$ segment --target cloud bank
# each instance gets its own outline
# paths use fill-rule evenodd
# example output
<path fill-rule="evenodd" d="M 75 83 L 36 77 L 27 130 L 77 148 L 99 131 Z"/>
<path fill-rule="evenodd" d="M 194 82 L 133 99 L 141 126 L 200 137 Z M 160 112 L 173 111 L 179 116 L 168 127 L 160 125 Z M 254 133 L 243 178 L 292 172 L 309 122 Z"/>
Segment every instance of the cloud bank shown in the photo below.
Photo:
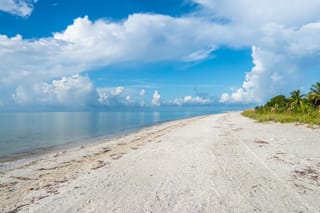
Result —
<path fill-rule="evenodd" d="M 203 105 L 207 104 L 212 103 L 212 102 L 213 101 L 208 98 L 206 98 L 198 96 L 185 96 L 182 98 L 177 98 L 173 100 L 172 100 L 168 103 L 175 105 L 180 105 L 178 106 L 185 105 Z"/>
<path fill-rule="evenodd" d="M 307 71 L 311 71 L 314 76 L 319 76 L 319 71 L 312 68 L 320 64 L 319 58 L 320 54 L 320 37 L 318 36 L 320 32 L 320 22 L 306 24 L 296 29 L 286 27 L 276 24 L 271 24 L 265 27 L 264 32 L 264 36 L 256 43 L 260 46 L 252 46 L 252 55 L 254 67 L 247 73 L 244 81 L 242 87 L 234 91 L 231 94 L 225 93 L 221 95 L 220 102 L 224 103 L 228 102 L 237 103 L 261 103 L 272 96 L 278 94 L 287 94 L 301 85 L 300 83 Z"/>
<path fill-rule="evenodd" d="M 217 26 L 203 19 L 186 17 L 176 18 L 164 15 L 148 14 L 133 14 L 123 21 L 117 22 L 111 22 L 103 19 L 92 21 L 87 17 L 78 18 L 62 32 L 54 33 L 52 37 L 29 40 L 23 39 L 21 35 L 13 37 L 9 37 L 5 35 L 0 35 L 0 56 L 3 62 L 0 65 L 0 92 L 7 94 L 3 101 L 8 103 L 13 102 L 20 103 L 17 99 L 17 94 L 9 95 L 24 90 L 33 90 L 32 85 L 45 83 L 65 77 L 71 77 L 76 74 L 117 63 L 124 63 L 132 61 L 143 63 L 158 61 L 185 61 L 200 60 L 213 50 L 215 37 L 211 37 Z"/>
<path fill-rule="evenodd" d="M 10 38 L 5 35 L 0 35 L 0 56 L 6 63 L 0 63 L 0 73 L 3 77 L 0 79 L 0 83 L 5 84 L 13 84 L 22 80 L 37 81 L 44 81 L 64 76 L 91 70 L 98 67 L 103 67 L 112 64 L 134 61 L 145 62 L 173 60 L 197 60 L 206 56 L 205 52 L 199 55 L 199 51 L 208 51 L 207 54 L 212 50 L 215 38 L 213 36 L 215 29 L 215 25 L 204 20 L 193 18 L 177 18 L 161 15 L 139 14 L 135 14 L 128 17 L 128 19 L 122 22 L 111 22 L 104 20 L 90 21 L 88 17 L 78 18 L 62 32 L 54 33 L 53 37 L 31 40 L 24 39 L 19 35 Z"/>
<path fill-rule="evenodd" d="M 25 17 L 30 16 L 34 8 L 34 5 L 39 1 L 37 0 L 1 0 L 0 3 L 0 11 L 6 12 L 11 14 L 13 15 Z"/>
<path fill-rule="evenodd" d="M 153 94 L 152 100 L 151 103 L 153 106 L 160 106 L 161 102 L 161 97 L 157 90 L 155 90 Z"/>
<path fill-rule="evenodd" d="M 74 108 L 87 106 L 87 104 L 91 103 L 96 97 L 94 86 L 88 77 L 83 76 L 76 74 L 69 77 L 63 77 L 58 80 L 53 80 L 52 82 L 48 83 L 35 84 L 35 85 L 28 87 L 22 86 L 18 86 L 12 96 L 13 101 L 20 105 L 33 105 L 56 106 L 62 106 Z"/>
<path fill-rule="evenodd" d="M 280 93 L 287 93 L 291 90 L 300 86 L 299 81 L 303 76 L 305 72 L 320 64 L 318 59 L 320 50 L 319 46 L 320 42 L 319 32 L 320 16 L 319 12 L 320 2 L 316 0 L 312 0 L 305 2 L 298 0 L 285 0 L 281 1 L 269 0 L 256 1 L 252 0 L 237 1 L 231 0 L 220 1 L 210 0 L 193 0 L 201 6 L 201 13 L 206 15 L 223 23 L 228 27 L 230 31 L 234 31 L 237 37 L 234 37 L 226 43 L 230 45 L 252 46 L 252 58 L 254 66 L 246 75 L 242 87 L 232 91 L 231 93 L 225 93 L 221 95 L 220 102 L 245 103 L 261 103 L 271 96 Z M 320 74 L 313 71 L 315 76 Z"/>
<path fill-rule="evenodd" d="M 126 89 L 116 88 L 95 88 L 93 84 L 87 77 L 77 74 L 114 64 L 132 62 L 142 63 L 168 61 L 196 61 L 205 59 L 214 51 L 220 47 L 237 48 L 252 48 L 252 58 L 254 66 L 246 75 L 241 87 L 221 95 L 220 102 L 227 103 L 258 103 L 277 93 L 284 93 L 299 86 L 299 78 L 304 75 L 305 70 L 309 70 L 316 66 L 320 65 L 319 57 L 320 51 L 320 15 L 319 11 L 320 5 L 319 0 L 310 0 L 302 3 L 298 0 L 269 1 L 265 0 L 258 1 L 252 0 L 237 1 L 231 0 L 220 1 L 210 0 L 193 0 L 200 7 L 192 13 L 179 17 L 157 14 L 146 14 L 136 13 L 121 21 L 111 21 L 104 19 L 92 21 L 87 16 L 78 18 L 62 32 L 55 32 L 52 37 L 28 40 L 19 35 L 12 37 L 0 34 L 0 55 L 1 59 L 0 68 L 0 91 L 3 95 L 0 101 L 0 106 L 15 104 L 24 105 L 38 102 L 51 105 L 84 105 L 90 102 L 106 105 L 118 104 L 135 103 L 144 104 L 145 91 L 136 94 L 123 94 Z M 3 0 L 0 4 L 0 10 L 21 16 L 27 16 L 31 14 L 36 1 L 23 1 Z M 187 96 L 176 100 L 176 104 L 193 103 L 201 103 L 207 101 L 199 97 Z M 160 106 L 160 94 L 155 90 L 151 104 Z M 77 97 L 79 102 L 74 103 L 67 97 Z M 94 101 L 87 96 L 95 97 Z"/>

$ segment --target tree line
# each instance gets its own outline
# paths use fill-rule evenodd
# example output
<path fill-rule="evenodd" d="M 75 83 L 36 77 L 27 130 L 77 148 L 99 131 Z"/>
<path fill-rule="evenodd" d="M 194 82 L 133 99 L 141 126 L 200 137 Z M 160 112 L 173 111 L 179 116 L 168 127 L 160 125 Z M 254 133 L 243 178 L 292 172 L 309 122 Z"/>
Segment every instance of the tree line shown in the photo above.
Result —
<path fill-rule="evenodd" d="M 313 113 L 317 112 L 320 113 L 320 82 L 317 82 L 311 86 L 310 90 L 308 94 L 302 94 L 300 90 L 295 90 L 291 92 L 289 97 L 287 97 L 283 95 L 278 95 L 272 98 L 264 105 L 255 107 L 256 114 L 257 113 L 271 112 L 278 113 L 286 112 L 301 113 Z"/>
<path fill-rule="evenodd" d="M 253 110 L 246 110 L 242 112 L 242 115 L 249 117 L 261 122 L 270 121 L 274 121 L 284 123 L 293 122 L 314 125 L 320 125 L 320 82 L 318 82 L 311 86 L 308 94 L 302 94 L 300 90 L 295 90 L 291 92 L 289 97 L 282 95 L 278 95 L 270 99 L 266 104 L 262 106 L 258 106 Z"/>

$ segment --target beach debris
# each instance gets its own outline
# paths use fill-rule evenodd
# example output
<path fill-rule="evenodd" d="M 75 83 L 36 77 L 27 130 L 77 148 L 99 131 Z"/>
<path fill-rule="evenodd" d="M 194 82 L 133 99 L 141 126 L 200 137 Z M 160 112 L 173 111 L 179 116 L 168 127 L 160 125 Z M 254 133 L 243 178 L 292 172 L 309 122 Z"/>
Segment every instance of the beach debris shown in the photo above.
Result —
<path fill-rule="evenodd" d="M 11 210 L 6 213 L 15 213 L 19 211 L 22 207 L 29 205 L 30 204 L 23 204 L 18 206 L 12 210 Z"/>
<path fill-rule="evenodd" d="M 69 162 L 65 162 L 61 164 L 60 165 L 49 168 L 46 168 L 42 167 L 36 170 L 40 171 L 53 170 L 60 169 L 61 168 L 70 166 L 72 164 Z"/>
<path fill-rule="evenodd" d="M 311 180 L 316 183 L 316 184 L 320 186 L 320 169 L 316 169 L 309 166 L 309 167 L 304 168 L 300 169 L 297 169 L 293 171 L 294 175 L 294 177 L 299 178 L 299 177 L 306 178 L 310 179 Z"/>
<path fill-rule="evenodd" d="M 11 176 L 12 178 L 23 181 L 29 181 L 34 180 L 36 179 L 32 179 L 28 177 L 16 176 Z"/>
<path fill-rule="evenodd" d="M 19 182 L 15 181 L 14 182 L 4 183 L 0 183 L 0 188 L 6 188 L 14 186 Z"/>
<path fill-rule="evenodd" d="M 104 147 L 101 149 L 103 149 L 102 153 L 106 153 L 111 151 L 111 148 L 109 147 Z"/>
<path fill-rule="evenodd" d="M 123 146 L 128 144 L 125 142 L 121 142 L 116 145 L 118 145 Z"/>
<path fill-rule="evenodd" d="M 238 128 L 234 129 L 231 130 L 235 131 L 240 131 L 244 129 L 242 128 Z"/>
<path fill-rule="evenodd" d="M 269 144 L 269 142 L 261 140 L 256 140 L 255 143 L 260 144 Z"/>
<path fill-rule="evenodd" d="M 98 160 L 96 165 L 90 169 L 95 170 L 96 170 L 105 166 L 109 164 L 109 162 L 101 161 L 103 160 Z"/>
<path fill-rule="evenodd" d="M 114 160 L 120 159 L 122 156 L 123 155 L 115 153 L 109 156 Z"/>

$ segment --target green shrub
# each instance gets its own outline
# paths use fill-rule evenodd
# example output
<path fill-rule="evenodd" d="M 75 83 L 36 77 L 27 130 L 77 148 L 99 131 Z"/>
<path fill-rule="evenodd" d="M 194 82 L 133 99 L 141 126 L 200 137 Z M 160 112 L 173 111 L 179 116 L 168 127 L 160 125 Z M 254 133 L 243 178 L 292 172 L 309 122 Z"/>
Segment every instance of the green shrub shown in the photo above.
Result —
<path fill-rule="evenodd" d="M 261 122 L 270 121 L 285 123 L 294 122 L 320 125 L 320 82 L 315 83 L 317 84 L 311 86 L 310 92 L 307 96 L 303 94 L 298 90 L 291 92 L 291 97 L 287 98 L 283 95 L 278 95 L 270 99 L 266 104 L 262 106 L 258 106 L 253 109 L 249 110 L 245 110 L 242 114 L 243 115 Z"/>

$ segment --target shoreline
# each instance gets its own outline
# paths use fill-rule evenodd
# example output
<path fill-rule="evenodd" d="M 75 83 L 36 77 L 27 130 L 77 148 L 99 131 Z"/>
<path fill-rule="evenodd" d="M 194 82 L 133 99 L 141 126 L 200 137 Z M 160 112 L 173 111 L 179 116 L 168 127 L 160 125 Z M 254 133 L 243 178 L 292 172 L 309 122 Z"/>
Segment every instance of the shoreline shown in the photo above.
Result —
<path fill-rule="evenodd" d="M 108 140 L 103 143 L 97 143 L 49 154 L 33 161 L 0 171 L 0 211 L 43 212 L 79 211 L 86 212 L 121 212 L 125 211 L 134 212 L 152 211 L 157 212 L 175 212 L 198 211 L 207 212 L 219 210 L 225 212 L 237 210 L 242 212 L 259 211 L 268 211 L 315 212 L 320 210 L 320 149 L 318 145 L 319 130 L 289 124 L 267 123 L 257 123 L 250 119 L 241 116 L 239 112 L 201 116 L 168 122 L 144 128 L 139 131 Z"/>
<path fill-rule="evenodd" d="M 176 122 L 212 115 L 216 114 L 209 114 L 207 115 L 194 116 L 187 118 L 177 119 L 173 120 L 161 121 L 156 124 L 145 125 L 138 127 L 126 130 L 107 136 L 102 136 L 81 141 L 80 143 L 68 144 L 61 145 L 50 147 L 38 148 L 42 151 L 31 152 L 31 151 L 21 155 L 18 154 L 10 157 L 0 158 L 0 172 L 27 164 L 32 163 L 32 161 L 37 161 L 50 156 L 55 155 L 59 153 L 73 152 L 76 150 L 82 149 L 88 147 L 92 147 L 107 143 L 111 143 L 115 141 L 120 140 L 124 138 L 133 136 L 138 133 L 165 124 L 169 124 L 172 122 Z"/>
<path fill-rule="evenodd" d="M 25 150 L 20 153 L 16 153 L 11 156 L 6 156 L 0 157 L 0 171 L 8 164 L 16 164 L 16 162 L 29 162 L 36 159 L 52 154 L 78 148 L 82 146 L 94 145 L 95 144 L 105 143 L 106 141 L 115 140 L 122 137 L 126 136 L 130 134 L 134 134 L 147 128 L 153 127 L 165 123 L 183 120 L 198 117 L 205 116 L 207 115 L 202 115 L 198 116 L 194 116 L 187 118 L 160 121 L 156 123 L 152 124 L 146 124 L 141 126 L 123 130 L 117 133 L 90 138 L 81 140 L 81 141 L 76 143 L 72 142 L 65 144 L 47 147 L 42 147 L 32 150 Z M 207 114 L 210 115 L 212 114 Z"/>

